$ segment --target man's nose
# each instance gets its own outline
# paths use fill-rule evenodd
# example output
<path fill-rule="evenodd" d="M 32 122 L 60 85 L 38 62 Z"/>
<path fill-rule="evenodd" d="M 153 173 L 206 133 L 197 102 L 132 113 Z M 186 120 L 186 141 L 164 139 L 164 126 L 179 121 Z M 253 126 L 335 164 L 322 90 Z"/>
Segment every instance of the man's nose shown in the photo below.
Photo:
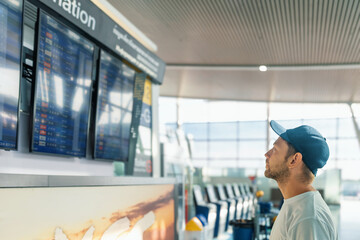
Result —
<path fill-rule="evenodd" d="M 267 151 L 264 155 L 266 157 L 270 157 L 270 154 L 271 150 Z"/>

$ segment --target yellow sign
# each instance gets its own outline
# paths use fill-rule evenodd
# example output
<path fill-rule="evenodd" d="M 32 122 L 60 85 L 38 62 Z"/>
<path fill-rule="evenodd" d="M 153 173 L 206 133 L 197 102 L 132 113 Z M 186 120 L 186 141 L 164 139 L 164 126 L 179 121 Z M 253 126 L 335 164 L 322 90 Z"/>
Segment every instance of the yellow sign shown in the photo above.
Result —
<path fill-rule="evenodd" d="M 145 82 L 144 91 L 143 102 L 146 104 L 151 106 L 152 103 L 151 98 L 152 98 L 151 95 L 152 93 L 151 88 L 152 84 L 151 86 L 151 81 L 148 79 L 147 78 Z"/>

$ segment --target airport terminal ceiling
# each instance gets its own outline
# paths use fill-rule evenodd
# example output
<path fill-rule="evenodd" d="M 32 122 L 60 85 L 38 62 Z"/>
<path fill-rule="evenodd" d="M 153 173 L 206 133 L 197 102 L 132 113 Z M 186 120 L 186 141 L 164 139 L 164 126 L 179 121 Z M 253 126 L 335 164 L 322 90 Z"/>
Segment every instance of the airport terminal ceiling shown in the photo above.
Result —
<path fill-rule="evenodd" d="M 360 102 L 360 1 L 305 0 L 283 1 L 267 1 L 239 0 L 217 1 L 202 0 L 197 1 L 179 0 L 175 1 L 153 0 L 121 0 L 106 0 L 111 4 L 147 36 L 158 45 L 157 55 L 168 64 L 163 84 L 160 88 L 160 95 L 197 98 L 289 102 L 330 102 L 335 103 Z M 268 65 L 268 72 L 262 72 L 258 70 L 258 65 Z"/>

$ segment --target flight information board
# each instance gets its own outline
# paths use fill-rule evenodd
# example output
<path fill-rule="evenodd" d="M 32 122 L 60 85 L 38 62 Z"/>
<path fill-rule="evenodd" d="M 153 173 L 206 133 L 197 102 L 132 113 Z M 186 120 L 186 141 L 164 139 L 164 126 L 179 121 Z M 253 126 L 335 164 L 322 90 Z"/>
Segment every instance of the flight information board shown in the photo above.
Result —
<path fill-rule="evenodd" d="M 95 158 L 122 161 L 128 161 L 128 153 L 131 121 L 133 105 L 133 94 L 135 71 L 124 63 L 106 52 L 102 51 L 101 54 L 99 77 L 96 125 L 95 148 Z"/>
<path fill-rule="evenodd" d="M 32 151 L 45 153 L 67 155 L 79 157 L 86 157 L 86 150 L 92 81 L 92 72 L 94 49 L 94 45 L 78 34 L 69 29 L 68 27 L 58 22 L 41 11 L 38 39 L 37 63 L 35 93 L 33 134 L 32 145 Z"/>
<path fill-rule="evenodd" d="M 16 149 L 17 145 L 18 106 L 21 58 L 22 18 L 22 9 L 23 2 L 19 0 L 1 0 L 0 3 L 0 148 L 9 149 Z"/>

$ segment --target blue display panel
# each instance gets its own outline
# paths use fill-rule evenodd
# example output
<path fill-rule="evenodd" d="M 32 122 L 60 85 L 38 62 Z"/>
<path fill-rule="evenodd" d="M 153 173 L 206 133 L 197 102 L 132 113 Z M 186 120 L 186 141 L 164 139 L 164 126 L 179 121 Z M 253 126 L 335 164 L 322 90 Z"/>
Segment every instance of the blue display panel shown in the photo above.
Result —
<path fill-rule="evenodd" d="M 1 0 L 0 3 L 0 148 L 9 149 L 16 149 L 17 145 L 18 106 L 19 92 L 19 87 L 21 59 L 22 14 L 22 1 L 18 0 Z"/>
<path fill-rule="evenodd" d="M 135 71 L 118 59 L 102 51 L 101 56 L 99 77 L 98 94 L 97 108 L 95 146 L 95 158 L 123 161 L 128 161 L 128 153 L 131 121 L 133 105 L 133 94 Z"/>
<path fill-rule="evenodd" d="M 86 157 L 86 150 L 92 81 L 91 75 L 93 62 L 94 46 L 88 41 L 62 24 L 51 18 L 41 11 L 39 29 L 37 59 L 36 82 L 35 91 L 33 136 L 32 143 L 32 151 L 46 153 L 66 155 L 81 157 Z"/>

